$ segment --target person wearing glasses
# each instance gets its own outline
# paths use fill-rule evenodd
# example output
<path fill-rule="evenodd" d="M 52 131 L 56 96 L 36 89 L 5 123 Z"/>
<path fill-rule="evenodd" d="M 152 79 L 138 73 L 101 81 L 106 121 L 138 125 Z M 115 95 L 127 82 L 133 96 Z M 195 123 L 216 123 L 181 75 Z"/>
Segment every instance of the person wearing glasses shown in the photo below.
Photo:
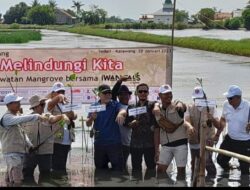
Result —
<path fill-rule="evenodd" d="M 71 149 L 71 145 L 75 140 L 74 128 L 67 122 L 66 121 L 63 127 L 62 127 L 57 123 L 53 124 L 53 128 L 52 126 L 53 131 L 57 131 L 54 136 L 54 150 L 52 158 L 52 177 L 56 178 L 60 178 L 65 175 L 67 175 L 66 166 L 67 162 L 68 154 Z M 53 115 L 60 115 L 64 114 L 68 117 L 69 121 L 76 120 L 77 116 L 75 112 L 74 111 L 70 111 L 65 113 L 62 112 L 63 105 L 69 103 L 65 95 L 65 88 L 62 82 L 56 82 L 52 87 L 50 96 L 48 100 L 46 100 L 46 103 L 44 111 L 45 113 L 49 112 Z"/>
<path fill-rule="evenodd" d="M 144 113 L 129 116 L 128 115 L 126 119 L 125 126 L 132 128 L 132 131 L 130 147 L 131 152 L 132 170 L 132 176 L 139 179 L 142 175 L 142 163 L 144 158 L 146 166 L 146 170 L 144 178 L 149 178 L 155 176 L 155 168 L 156 164 L 154 158 L 155 158 L 154 135 L 154 130 L 157 123 L 154 116 L 152 111 L 154 107 L 155 101 L 149 101 L 148 99 L 149 91 L 149 87 L 146 83 L 142 83 L 136 86 L 136 92 L 136 103 L 128 106 L 128 111 L 133 108 L 144 107 L 146 108 Z M 138 103 L 137 101 L 138 96 Z"/>
<path fill-rule="evenodd" d="M 241 154 L 250 157 L 250 134 L 247 130 L 250 120 L 250 103 L 246 100 L 242 98 L 242 92 L 239 86 L 235 85 L 230 85 L 228 91 L 223 94 L 227 99 L 223 105 L 222 115 L 220 119 L 220 125 L 223 129 L 227 126 L 227 133 L 221 145 L 220 144 L 220 149 L 222 149 L 230 151 Z M 220 153 L 217 157 L 217 163 L 227 172 L 230 168 L 229 162 L 231 158 Z M 244 175 L 249 180 L 249 163 L 239 160 L 240 167 L 241 173 L 241 179 Z"/>
<path fill-rule="evenodd" d="M 95 130 L 94 139 L 94 162 L 96 170 L 95 171 L 95 175 L 103 172 L 108 170 L 122 172 L 123 170 L 123 159 L 122 150 L 121 137 L 120 133 L 119 126 L 123 124 L 126 116 L 126 111 L 119 102 L 112 100 L 112 92 L 110 86 L 105 84 L 101 84 L 97 89 L 99 98 L 98 102 L 92 104 L 92 106 L 105 105 L 105 110 L 98 112 L 89 113 L 87 119 L 86 123 L 88 127 L 92 127 L 92 123 Z M 111 168 L 109 168 L 109 161 L 111 164 Z"/>
<path fill-rule="evenodd" d="M 39 177 L 38 184 L 50 180 L 50 174 L 52 165 L 52 161 L 53 147 L 54 139 L 52 133 L 52 125 L 60 120 L 67 119 L 66 115 L 62 115 L 52 116 L 51 114 L 47 114 L 48 121 L 44 122 L 38 121 L 32 121 L 25 123 L 23 127 L 32 143 L 34 147 L 37 147 L 36 150 L 34 148 L 30 153 L 25 155 L 23 172 L 24 178 L 24 182 L 28 184 L 36 184 L 34 177 L 34 171 L 37 166 L 39 167 Z M 33 110 L 32 114 L 38 114 L 42 115 L 44 112 L 45 102 L 46 98 L 42 98 L 37 95 L 33 95 L 29 100 L 30 104 L 30 110 Z"/>
<path fill-rule="evenodd" d="M 30 140 L 25 132 L 22 127 L 23 124 L 30 121 L 45 120 L 45 118 L 38 114 L 21 115 L 17 112 L 19 112 L 21 105 L 20 101 L 24 98 L 18 96 L 14 93 L 8 93 L 4 98 L 4 103 L 7 107 L 7 111 L 2 117 L 0 123 L 0 140 L 2 145 L 2 149 L 3 157 L 6 162 L 7 169 L 5 179 L 7 187 L 18 187 L 22 185 L 23 179 L 23 173 L 22 173 L 24 157 L 25 153 L 33 146 Z"/>

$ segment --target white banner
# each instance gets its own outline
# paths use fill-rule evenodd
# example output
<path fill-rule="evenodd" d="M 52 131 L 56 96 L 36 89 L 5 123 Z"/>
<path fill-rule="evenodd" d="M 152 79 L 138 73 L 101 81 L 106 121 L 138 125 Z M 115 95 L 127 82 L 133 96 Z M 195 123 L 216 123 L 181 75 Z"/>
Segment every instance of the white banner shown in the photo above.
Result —
<path fill-rule="evenodd" d="M 147 113 L 147 107 L 145 106 L 141 107 L 140 107 L 129 109 L 128 108 L 128 112 L 129 116 L 134 116 L 139 115 L 145 113 Z"/>
<path fill-rule="evenodd" d="M 76 110 L 80 110 L 82 107 L 82 105 L 80 104 L 64 104 L 66 105 L 62 105 L 61 108 L 61 109 L 63 113 Z"/>
<path fill-rule="evenodd" d="M 208 107 L 206 106 L 210 107 L 214 107 L 215 109 L 216 105 L 216 100 L 211 100 L 199 99 L 195 99 L 195 106 L 202 107 Z"/>
<path fill-rule="evenodd" d="M 89 113 L 99 112 L 104 111 L 106 111 L 106 105 L 102 104 L 103 105 L 89 106 L 86 111 Z"/>

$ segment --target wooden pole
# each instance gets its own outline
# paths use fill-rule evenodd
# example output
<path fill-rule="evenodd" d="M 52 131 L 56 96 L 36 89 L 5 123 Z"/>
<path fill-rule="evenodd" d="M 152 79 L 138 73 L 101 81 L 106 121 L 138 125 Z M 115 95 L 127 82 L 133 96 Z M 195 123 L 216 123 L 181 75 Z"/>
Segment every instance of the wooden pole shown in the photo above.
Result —
<path fill-rule="evenodd" d="M 172 26 L 172 30 L 171 41 L 171 50 L 172 48 L 171 55 L 171 81 L 169 81 L 169 83 L 172 87 L 172 81 L 173 75 L 172 77 L 173 73 L 173 54 L 174 38 L 175 22 L 176 6 L 176 0 L 174 0 L 173 5 L 174 5 L 173 10 Z M 167 80 L 166 82 L 168 82 Z"/>
<path fill-rule="evenodd" d="M 86 154 L 88 151 L 88 146 L 86 141 L 86 137 L 84 125 L 84 121 L 86 121 L 85 118 L 84 120 L 82 115 L 81 118 L 79 121 L 81 121 L 81 123 L 82 127 L 81 125 L 82 131 L 82 150 L 83 148 L 83 138 L 84 140 L 85 144 Z"/>
<path fill-rule="evenodd" d="M 250 163 L 250 157 L 236 153 L 221 149 L 214 148 L 212 147 L 206 146 L 205 148 L 209 151 L 218 152 L 216 153 L 222 154 L 226 156 L 233 157 L 238 159 L 242 161 L 244 161 L 248 163 Z"/>
<path fill-rule="evenodd" d="M 197 187 L 204 187 L 205 185 L 205 175 L 206 159 L 206 155 L 205 151 L 206 143 L 206 137 L 207 125 L 204 123 L 203 123 L 200 128 L 200 165 L 198 174 L 197 179 Z"/>
<path fill-rule="evenodd" d="M 192 187 L 197 187 L 197 179 L 199 171 L 200 162 L 200 158 L 199 157 L 195 157 L 195 163 L 193 176 L 192 183 Z"/>

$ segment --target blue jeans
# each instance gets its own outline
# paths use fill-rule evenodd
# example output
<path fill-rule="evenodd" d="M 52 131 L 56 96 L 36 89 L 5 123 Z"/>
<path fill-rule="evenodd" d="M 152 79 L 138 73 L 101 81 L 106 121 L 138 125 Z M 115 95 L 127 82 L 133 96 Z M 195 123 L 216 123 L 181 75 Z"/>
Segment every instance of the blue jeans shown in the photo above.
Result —
<path fill-rule="evenodd" d="M 123 171 L 123 160 L 122 145 L 120 144 L 103 145 L 99 145 L 95 144 L 94 149 L 94 160 L 96 169 L 108 169 L 108 163 L 111 162 L 112 170 L 121 171 Z"/>

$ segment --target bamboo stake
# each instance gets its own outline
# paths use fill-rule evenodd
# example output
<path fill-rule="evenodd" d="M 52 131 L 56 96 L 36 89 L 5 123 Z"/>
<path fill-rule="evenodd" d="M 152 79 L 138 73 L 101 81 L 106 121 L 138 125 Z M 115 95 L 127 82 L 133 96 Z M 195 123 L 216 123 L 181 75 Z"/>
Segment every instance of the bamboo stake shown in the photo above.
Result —
<path fill-rule="evenodd" d="M 200 133 L 200 159 L 199 172 L 197 178 L 197 187 L 204 187 L 205 185 L 205 174 L 206 158 L 205 148 L 206 146 L 206 132 L 207 128 L 206 124 L 202 124 L 200 128 L 201 128 Z"/>
<path fill-rule="evenodd" d="M 233 157 L 238 159 L 242 161 L 244 161 L 248 163 L 250 163 L 250 157 L 236 153 L 222 149 L 213 148 L 213 147 L 206 146 L 205 148 L 209 151 L 218 152 L 216 153 L 222 154 L 226 156 Z"/>
<path fill-rule="evenodd" d="M 85 142 L 85 147 L 86 153 L 87 155 L 88 150 L 88 146 L 86 141 L 86 137 L 84 125 L 84 121 L 86 121 L 85 118 L 84 120 L 82 115 L 81 118 L 79 121 L 81 122 L 82 136 L 82 165 L 83 163 L 83 154 L 84 156 L 83 152 L 84 148 L 84 144 Z"/>
<path fill-rule="evenodd" d="M 197 179 L 199 170 L 200 162 L 200 158 L 196 157 L 195 158 L 195 163 L 193 176 L 192 183 L 192 187 L 197 187 Z"/>

